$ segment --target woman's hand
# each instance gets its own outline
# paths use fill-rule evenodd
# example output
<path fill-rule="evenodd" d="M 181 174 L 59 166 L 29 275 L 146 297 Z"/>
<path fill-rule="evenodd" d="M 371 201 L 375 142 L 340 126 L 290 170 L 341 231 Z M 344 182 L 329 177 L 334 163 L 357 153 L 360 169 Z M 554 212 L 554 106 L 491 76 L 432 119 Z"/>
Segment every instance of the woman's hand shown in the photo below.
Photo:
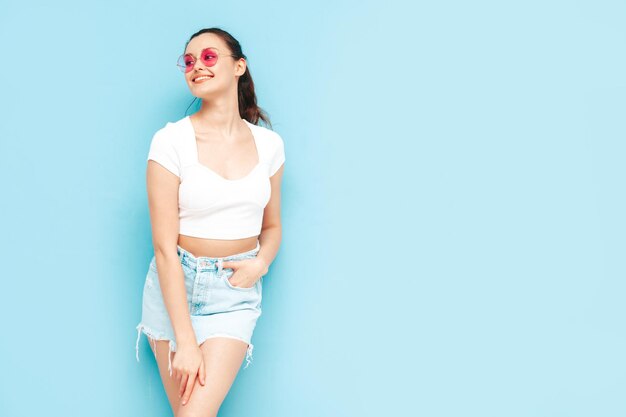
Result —
<path fill-rule="evenodd" d="M 202 352 L 199 346 L 195 345 L 179 345 L 177 349 L 176 353 L 172 362 L 172 377 L 179 382 L 180 387 L 179 392 L 179 397 L 182 397 L 182 406 L 188 402 L 196 382 L 196 377 L 198 377 L 200 384 L 204 386 L 206 375 Z"/>
<path fill-rule="evenodd" d="M 229 280 L 232 286 L 238 287 L 249 288 L 255 285 L 257 281 L 262 276 L 266 274 L 268 270 L 268 267 L 263 259 L 257 258 L 252 258 L 248 259 L 235 260 L 227 261 L 223 261 L 223 268 L 232 268 L 234 271 Z"/>

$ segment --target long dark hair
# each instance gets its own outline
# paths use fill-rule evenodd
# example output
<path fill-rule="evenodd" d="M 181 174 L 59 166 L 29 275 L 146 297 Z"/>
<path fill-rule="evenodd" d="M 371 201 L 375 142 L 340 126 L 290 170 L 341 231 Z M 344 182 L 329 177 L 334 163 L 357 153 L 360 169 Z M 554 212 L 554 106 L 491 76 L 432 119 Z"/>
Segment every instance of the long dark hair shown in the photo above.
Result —
<path fill-rule="evenodd" d="M 246 61 L 246 72 L 238 78 L 238 103 L 240 116 L 253 124 L 257 125 L 260 119 L 271 128 L 271 123 L 268 114 L 258 106 L 255 92 L 254 83 L 250 71 L 250 67 L 246 56 L 242 51 L 240 43 L 228 32 L 218 27 L 211 27 L 202 29 L 192 35 L 186 43 L 183 53 L 189 42 L 195 37 L 205 33 L 212 33 L 217 35 L 224 40 L 231 52 L 233 58 L 237 60 L 243 57 Z"/>

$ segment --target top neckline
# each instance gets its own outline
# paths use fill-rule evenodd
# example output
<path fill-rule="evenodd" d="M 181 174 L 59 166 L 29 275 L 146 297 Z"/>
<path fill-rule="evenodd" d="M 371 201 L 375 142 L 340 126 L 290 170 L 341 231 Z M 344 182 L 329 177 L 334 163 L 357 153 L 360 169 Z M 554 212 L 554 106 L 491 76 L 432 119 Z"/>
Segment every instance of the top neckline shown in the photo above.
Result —
<path fill-rule="evenodd" d="M 195 164 L 199 166 L 216 177 L 223 181 L 234 183 L 242 181 L 250 177 L 261 164 L 261 155 L 257 136 L 255 132 L 254 125 L 245 119 L 242 119 L 246 124 L 250 130 L 253 138 L 257 154 L 258 162 L 246 175 L 240 178 L 232 179 L 226 178 L 207 166 L 201 163 L 199 159 L 198 144 L 194 127 L 189 115 L 184 118 L 186 119 L 191 132 L 192 139 L 194 144 L 193 148 L 195 153 Z"/>

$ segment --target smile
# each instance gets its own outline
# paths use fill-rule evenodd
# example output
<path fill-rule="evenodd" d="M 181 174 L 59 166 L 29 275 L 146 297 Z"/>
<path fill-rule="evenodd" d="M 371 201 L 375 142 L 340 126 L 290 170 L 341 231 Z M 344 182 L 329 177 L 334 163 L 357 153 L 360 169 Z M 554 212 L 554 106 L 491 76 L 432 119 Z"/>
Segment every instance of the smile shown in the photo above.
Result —
<path fill-rule="evenodd" d="M 201 76 L 199 76 L 191 80 L 194 82 L 199 82 L 213 78 L 213 76 L 203 75 Z"/>

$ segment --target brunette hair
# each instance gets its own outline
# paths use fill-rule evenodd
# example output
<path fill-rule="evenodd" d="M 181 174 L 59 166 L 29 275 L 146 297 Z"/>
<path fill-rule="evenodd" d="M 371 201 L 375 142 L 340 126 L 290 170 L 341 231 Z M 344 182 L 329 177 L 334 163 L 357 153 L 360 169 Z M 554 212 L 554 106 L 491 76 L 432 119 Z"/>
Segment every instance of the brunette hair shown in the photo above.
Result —
<path fill-rule="evenodd" d="M 238 103 L 240 116 L 253 124 L 257 125 L 260 119 L 271 128 L 271 124 L 268 114 L 257 105 L 255 90 L 246 55 L 242 51 L 240 43 L 228 32 L 218 27 L 211 27 L 202 29 L 192 35 L 186 43 L 183 53 L 189 42 L 195 37 L 205 33 L 212 33 L 219 36 L 226 43 L 232 54 L 234 59 L 244 58 L 247 64 L 245 73 L 239 77 L 238 84 Z"/>

